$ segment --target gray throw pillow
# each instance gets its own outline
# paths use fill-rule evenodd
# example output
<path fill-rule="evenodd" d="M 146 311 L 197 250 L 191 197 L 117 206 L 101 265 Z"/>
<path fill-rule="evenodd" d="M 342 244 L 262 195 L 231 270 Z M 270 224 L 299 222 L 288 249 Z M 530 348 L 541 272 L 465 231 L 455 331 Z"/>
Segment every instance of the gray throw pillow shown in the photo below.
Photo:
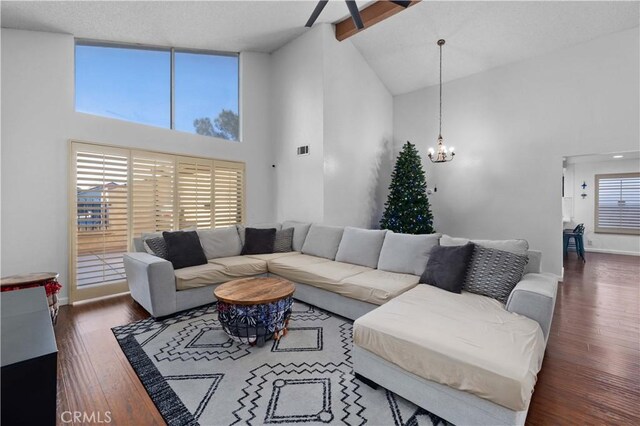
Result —
<path fill-rule="evenodd" d="M 307 235 L 311 225 L 311 223 L 300 222 L 294 221 L 284 221 L 282 224 L 282 229 L 290 228 L 294 228 L 292 247 L 293 251 L 301 251 L 305 241 Z"/>
<path fill-rule="evenodd" d="M 163 259 L 168 259 L 168 254 L 166 242 L 162 236 L 158 237 L 148 238 L 143 241 L 145 251 L 150 254 L 154 255 Z"/>
<path fill-rule="evenodd" d="M 282 225 L 279 223 L 260 223 L 258 224 L 250 225 L 245 227 L 244 225 L 240 224 L 236 225 L 237 229 L 241 242 L 244 247 L 245 244 L 245 228 L 250 227 L 256 229 L 269 229 L 273 228 L 277 231 L 282 229 Z"/>
<path fill-rule="evenodd" d="M 197 230 L 197 232 L 203 249 L 207 259 L 211 259 L 218 258 L 236 256 L 240 255 L 242 250 L 242 244 L 237 230 L 235 226 L 230 226 L 222 228 Z"/>
<path fill-rule="evenodd" d="M 273 251 L 275 253 L 292 252 L 292 244 L 294 233 L 294 228 L 288 228 L 276 232 Z"/>
<path fill-rule="evenodd" d="M 421 283 L 432 285 L 447 291 L 460 294 L 465 282 L 466 275 L 474 252 L 474 243 L 469 243 L 462 246 L 435 246 L 431 251 L 427 266 L 419 281 Z"/>
<path fill-rule="evenodd" d="M 391 272 L 410 274 L 420 276 L 426 268 L 430 253 L 432 248 L 438 245 L 441 234 L 428 234 L 418 235 L 395 233 L 388 231 L 386 234 L 378 262 L 378 269 Z"/>
<path fill-rule="evenodd" d="M 381 249 L 387 232 L 386 230 L 372 230 L 346 227 L 343 234 L 336 256 L 335 260 L 341 262 L 349 263 L 373 268 L 377 267 Z"/>
<path fill-rule="evenodd" d="M 310 255 L 334 260 L 343 234 L 344 228 L 342 227 L 322 225 L 312 224 L 310 228 L 302 248 L 302 253 Z"/>
<path fill-rule="evenodd" d="M 275 228 L 264 229 L 256 228 L 245 228 L 246 233 L 245 242 L 242 252 L 242 255 L 246 255 L 269 254 L 273 253 L 276 232 L 277 232 Z"/>
<path fill-rule="evenodd" d="M 501 250 L 481 246 L 476 244 L 463 289 L 468 292 L 487 296 L 495 299 L 505 304 L 512 290 L 522 278 L 528 259 L 526 255 L 521 255 Z"/>

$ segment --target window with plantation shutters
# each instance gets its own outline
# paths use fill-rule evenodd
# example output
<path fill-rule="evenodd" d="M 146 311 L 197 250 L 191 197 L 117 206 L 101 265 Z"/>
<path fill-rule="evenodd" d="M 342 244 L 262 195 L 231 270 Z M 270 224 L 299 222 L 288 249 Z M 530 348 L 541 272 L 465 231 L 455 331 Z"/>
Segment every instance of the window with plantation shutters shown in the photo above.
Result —
<path fill-rule="evenodd" d="M 244 206 L 244 164 L 221 161 L 214 161 L 214 221 L 215 227 L 223 227 L 243 222 Z"/>
<path fill-rule="evenodd" d="M 242 223 L 244 218 L 245 163 L 167 154 L 143 150 L 133 150 L 76 142 L 71 142 L 70 210 L 71 214 L 70 239 L 70 302 L 127 291 L 127 287 L 122 255 L 130 250 L 131 239 L 146 233 L 194 228 L 199 229 L 226 226 Z"/>
<path fill-rule="evenodd" d="M 175 229 L 174 221 L 175 163 L 174 156 L 140 151 L 132 151 L 132 196 L 133 232 L 134 236 L 148 233 Z"/>
<path fill-rule="evenodd" d="M 74 152 L 75 181 L 74 226 L 72 245 L 75 249 L 75 267 L 73 273 L 77 287 L 81 287 L 104 283 L 123 281 L 125 277 L 122 256 L 128 249 L 128 203 L 129 199 L 128 176 L 128 152 L 110 148 L 85 150 L 82 146 L 77 146 Z"/>
<path fill-rule="evenodd" d="M 189 228 L 209 228 L 213 227 L 212 216 L 213 203 L 212 201 L 213 179 L 213 161 L 209 160 L 192 157 L 177 157 L 177 195 L 178 223 L 180 229 Z"/>
<path fill-rule="evenodd" d="M 604 174 L 595 176 L 596 197 L 595 202 L 595 229 L 597 233 L 640 234 L 640 173 L 623 173 L 621 174 Z"/>

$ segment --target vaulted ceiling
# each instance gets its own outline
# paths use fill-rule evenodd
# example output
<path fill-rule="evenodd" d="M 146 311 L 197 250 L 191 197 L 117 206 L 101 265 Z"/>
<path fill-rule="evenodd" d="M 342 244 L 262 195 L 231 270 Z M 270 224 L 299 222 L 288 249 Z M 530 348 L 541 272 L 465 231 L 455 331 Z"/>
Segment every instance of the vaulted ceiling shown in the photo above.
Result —
<path fill-rule="evenodd" d="M 438 83 L 437 41 L 440 37 L 447 40 L 444 50 L 444 80 L 449 81 L 513 62 L 519 61 L 615 32 L 639 26 L 640 6 L 639 2 L 525 1 L 502 2 L 464 1 L 424 1 L 350 38 L 393 95 L 400 94 Z M 230 51 L 251 51 L 272 52 L 306 31 L 304 25 L 316 1 L 293 1 L 138 2 L 121 1 L 103 2 L 20 2 L 2 1 L 2 27 L 68 33 L 84 38 Z M 317 22 L 335 22 L 349 15 L 343 1 L 330 1 Z M 365 7 L 369 2 L 360 1 L 359 8 Z"/>

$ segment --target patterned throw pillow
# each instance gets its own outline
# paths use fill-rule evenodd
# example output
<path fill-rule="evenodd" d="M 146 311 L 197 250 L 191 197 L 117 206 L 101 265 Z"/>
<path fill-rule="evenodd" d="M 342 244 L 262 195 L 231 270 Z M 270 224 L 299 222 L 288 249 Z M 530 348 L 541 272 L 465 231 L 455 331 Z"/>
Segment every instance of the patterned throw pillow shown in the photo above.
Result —
<path fill-rule="evenodd" d="M 163 237 L 158 237 L 154 238 L 149 238 L 144 240 L 144 247 L 146 252 L 153 255 L 157 256 L 163 259 L 167 259 L 168 257 L 167 245 Z"/>
<path fill-rule="evenodd" d="M 294 233 L 294 228 L 292 227 L 290 228 L 284 229 L 276 232 L 274 244 L 274 253 L 278 253 L 291 252 L 292 250 L 293 237 Z"/>
<path fill-rule="evenodd" d="M 483 247 L 479 245 L 475 245 L 473 257 L 471 261 L 463 289 L 471 293 L 475 293 L 493 298 L 505 304 L 512 290 L 521 279 L 523 275 L 528 259 L 526 255 L 519 255 L 501 250 Z"/>

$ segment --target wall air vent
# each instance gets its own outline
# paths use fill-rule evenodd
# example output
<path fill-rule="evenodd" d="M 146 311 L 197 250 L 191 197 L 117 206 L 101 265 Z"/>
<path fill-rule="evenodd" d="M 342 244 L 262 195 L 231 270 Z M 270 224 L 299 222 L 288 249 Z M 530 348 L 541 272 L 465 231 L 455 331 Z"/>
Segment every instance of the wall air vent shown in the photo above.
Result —
<path fill-rule="evenodd" d="M 307 145 L 303 146 L 301 146 L 297 147 L 297 154 L 298 156 L 303 155 L 308 155 L 309 153 L 309 146 Z"/>

